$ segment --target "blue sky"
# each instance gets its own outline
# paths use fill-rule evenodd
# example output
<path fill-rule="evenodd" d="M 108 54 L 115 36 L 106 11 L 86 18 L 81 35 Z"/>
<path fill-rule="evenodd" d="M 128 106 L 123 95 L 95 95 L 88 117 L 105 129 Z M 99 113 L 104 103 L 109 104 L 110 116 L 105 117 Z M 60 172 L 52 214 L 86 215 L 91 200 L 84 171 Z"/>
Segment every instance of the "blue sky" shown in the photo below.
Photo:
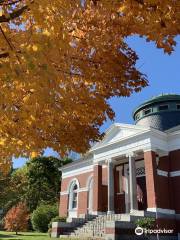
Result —
<path fill-rule="evenodd" d="M 157 49 L 153 43 L 147 43 L 144 39 L 136 37 L 132 37 L 127 40 L 129 44 L 137 53 L 139 57 L 137 64 L 137 66 L 141 72 L 145 73 L 148 77 L 149 82 L 149 86 L 142 90 L 142 92 L 133 94 L 130 98 L 120 98 L 114 97 L 109 101 L 112 107 L 116 114 L 115 122 L 128 123 L 133 124 L 132 113 L 133 111 L 138 105 L 152 97 L 164 93 L 173 93 L 180 94 L 180 37 L 177 38 L 177 45 L 174 52 L 170 56 L 164 53 L 162 49 Z M 20 167 L 25 163 L 26 159 L 18 159 L 14 161 L 14 167 Z M 104 123 L 101 129 L 103 131 L 107 129 L 113 122 L 108 121 Z M 58 156 L 50 148 L 45 151 L 45 155 L 49 155 Z"/>
<path fill-rule="evenodd" d="M 180 94 L 180 37 L 176 38 L 177 42 L 177 45 L 174 52 L 170 56 L 164 53 L 162 49 L 157 49 L 154 43 L 150 43 L 141 38 L 134 37 L 127 40 L 127 41 L 132 48 L 138 53 L 139 59 L 137 63 L 137 67 L 140 71 L 148 76 L 149 86 L 143 89 L 140 93 L 136 93 L 132 95 L 128 98 L 119 98 L 115 97 L 110 100 L 110 103 L 114 110 L 116 114 L 115 122 L 128 123 L 133 123 L 132 114 L 133 111 L 138 105 L 152 97 L 164 93 L 173 93 Z M 110 126 L 111 122 L 106 122 L 102 128 L 103 131 Z"/>

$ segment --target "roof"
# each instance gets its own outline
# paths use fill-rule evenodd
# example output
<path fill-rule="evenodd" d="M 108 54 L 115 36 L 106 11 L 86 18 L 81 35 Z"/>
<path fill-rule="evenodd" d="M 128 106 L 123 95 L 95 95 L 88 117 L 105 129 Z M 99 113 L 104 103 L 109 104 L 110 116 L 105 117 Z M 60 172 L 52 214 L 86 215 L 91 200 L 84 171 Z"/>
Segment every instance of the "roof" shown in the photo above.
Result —
<path fill-rule="evenodd" d="M 176 94 L 162 94 L 158 96 L 156 96 L 154 97 L 147 101 L 146 101 L 140 105 L 135 109 L 133 113 L 133 118 L 135 114 L 141 109 L 142 109 L 147 106 L 153 104 L 162 102 L 175 101 L 180 101 L 180 95 Z"/>

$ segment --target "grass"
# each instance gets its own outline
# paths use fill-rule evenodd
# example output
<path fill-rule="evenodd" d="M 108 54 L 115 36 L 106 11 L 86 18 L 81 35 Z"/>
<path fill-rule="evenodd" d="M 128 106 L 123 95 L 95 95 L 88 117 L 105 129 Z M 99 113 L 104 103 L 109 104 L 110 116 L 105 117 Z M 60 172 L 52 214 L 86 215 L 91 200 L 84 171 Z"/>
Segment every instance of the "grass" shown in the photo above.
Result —
<path fill-rule="evenodd" d="M 29 232 L 21 232 L 17 234 L 19 235 L 15 235 L 15 233 L 13 232 L 0 231 L 0 240 L 51 240 L 49 239 L 53 240 L 58 239 L 60 238 L 50 238 L 48 234 L 46 233 Z"/>

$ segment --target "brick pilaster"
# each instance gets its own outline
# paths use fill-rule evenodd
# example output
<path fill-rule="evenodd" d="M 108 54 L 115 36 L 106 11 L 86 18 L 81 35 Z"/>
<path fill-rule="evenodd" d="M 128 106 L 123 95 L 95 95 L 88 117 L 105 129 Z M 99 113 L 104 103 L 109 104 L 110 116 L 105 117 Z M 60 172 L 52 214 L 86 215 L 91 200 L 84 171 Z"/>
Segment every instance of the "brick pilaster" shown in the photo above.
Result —
<path fill-rule="evenodd" d="M 93 211 L 98 212 L 98 211 L 102 211 L 102 196 L 103 198 L 102 193 L 102 166 L 98 165 L 94 165 L 94 170 L 93 174 L 94 179 L 93 192 Z"/>
<path fill-rule="evenodd" d="M 176 214 L 180 214 L 180 181 L 180 176 L 178 175 L 177 175 L 170 178 L 171 184 L 171 196 L 173 196 L 173 206 L 176 212 Z M 180 171 L 180 151 L 179 149 L 171 152 L 170 153 L 170 169 L 171 173 L 177 172 Z M 179 232 L 180 230 L 180 219 L 179 221 Z"/>
<path fill-rule="evenodd" d="M 87 214 L 88 202 L 88 191 L 82 191 L 84 192 L 79 192 L 78 195 L 78 216 Z"/>
<path fill-rule="evenodd" d="M 157 182 L 157 170 L 156 157 L 156 153 L 152 151 L 149 151 L 144 153 L 145 170 L 146 176 L 146 180 L 147 198 L 147 202 L 148 208 L 156 208 L 157 206 L 156 202 Z"/>
<path fill-rule="evenodd" d="M 61 195 L 60 198 L 59 212 L 59 216 L 62 217 L 67 217 L 68 215 L 68 196 L 70 195 L 67 194 L 65 195 Z"/>

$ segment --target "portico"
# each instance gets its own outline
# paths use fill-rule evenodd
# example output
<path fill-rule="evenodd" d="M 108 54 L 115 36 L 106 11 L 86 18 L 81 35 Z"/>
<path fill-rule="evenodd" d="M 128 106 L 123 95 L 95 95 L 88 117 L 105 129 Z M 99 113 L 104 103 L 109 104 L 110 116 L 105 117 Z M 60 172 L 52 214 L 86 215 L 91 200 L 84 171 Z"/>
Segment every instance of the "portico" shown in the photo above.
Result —
<path fill-rule="evenodd" d="M 158 159 L 164 155 L 167 155 L 165 144 L 163 141 L 163 133 L 153 129 L 147 129 L 138 126 L 134 128 L 134 133 L 131 137 L 127 132 L 127 128 L 126 131 L 127 137 L 121 132 L 124 136 L 119 142 L 109 140 L 109 145 L 106 140 L 95 146 L 92 150 L 94 153 L 94 163 L 99 166 L 99 169 L 107 167 L 107 213 L 114 213 L 118 212 L 116 205 L 117 205 L 116 200 L 124 197 L 124 212 L 130 213 L 140 210 L 157 209 L 156 194 L 156 182 L 158 167 Z M 94 213 L 103 212 L 100 206 L 96 209 L 94 206 Z M 101 188 L 102 183 L 99 179 L 99 184 L 95 191 Z M 115 188 L 115 185 L 118 185 L 118 192 Z M 157 140 L 157 134 L 161 134 Z M 122 200 L 118 204 L 123 204 Z M 153 141 L 156 136 L 156 142 Z M 126 128 L 130 126 L 122 126 Z M 107 134 L 106 138 L 110 137 Z M 128 129 L 132 132 L 132 129 Z M 103 173 L 99 173 L 100 176 Z M 116 197 L 117 195 L 121 197 Z M 119 131 L 118 135 L 120 135 Z"/>
<path fill-rule="evenodd" d="M 107 214 L 118 213 L 115 204 L 116 199 L 116 195 L 118 196 L 124 197 L 124 201 L 119 202 L 120 205 L 124 204 L 124 213 L 131 213 L 135 212 L 139 210 L 147 210 L 147 208 L 156 208 L 156 202 L 149 201 L 149 206 L 147 202 L 148 197 L 154 200 L 155 196 L 155 184 L 154 187 L 154 191 L 151 191 L 152 186 L 147 184 L 149 180 L 152 176 L 151 173 L 156 171 L 157 167 L 156 158 L 156 154 L 153 152 L 145 152 L 143 160 L 141 157 L 141 154 L 137 155 L 132 152 L 124 156 L 123 160 L 119 161 L 116 159 L 109 159 L 105 161 L 105 165 L 101 163 L 98 167 L 100 174 L 100 172 L 104 166 L 107 166 L 107 174 L 108 178 L 107 185 Z M 138 194 L 143 194 L 139 198 L 141 197 L 143 202 L 143 208 L 139 209 L 138 202 Z M 142 182 L 145 183 L 145 188 L 141 189 L 141 180 L 145 180 Z M 96 212 L 96 210 L 94 207 L 94 213 L 102 213 L 102 209 L 98 208 L 100 210 Z M 118 192 L 115 188 L 115 184 L 118 185 Z M 99 180 L 99 186 L 103 183 Z M 148 161 L 149 165 L 147 165 L 145 161 Z M 116 174 L 119 178 L 114 178 Z M 137 190 L 142 191 L 137 194 Z M 101 205 L 101 200 L 99 203 L 99 208 Z M 149 162 L 155 162 L 150 165 Z M 100 189 L 100 186 L 94 189 Z M 155 171 L 152 169 L 155 168 Z M 95 203 L 92 205 L 96 205 Z M 149 157 L 152 156 L 152 158 Z"/>

